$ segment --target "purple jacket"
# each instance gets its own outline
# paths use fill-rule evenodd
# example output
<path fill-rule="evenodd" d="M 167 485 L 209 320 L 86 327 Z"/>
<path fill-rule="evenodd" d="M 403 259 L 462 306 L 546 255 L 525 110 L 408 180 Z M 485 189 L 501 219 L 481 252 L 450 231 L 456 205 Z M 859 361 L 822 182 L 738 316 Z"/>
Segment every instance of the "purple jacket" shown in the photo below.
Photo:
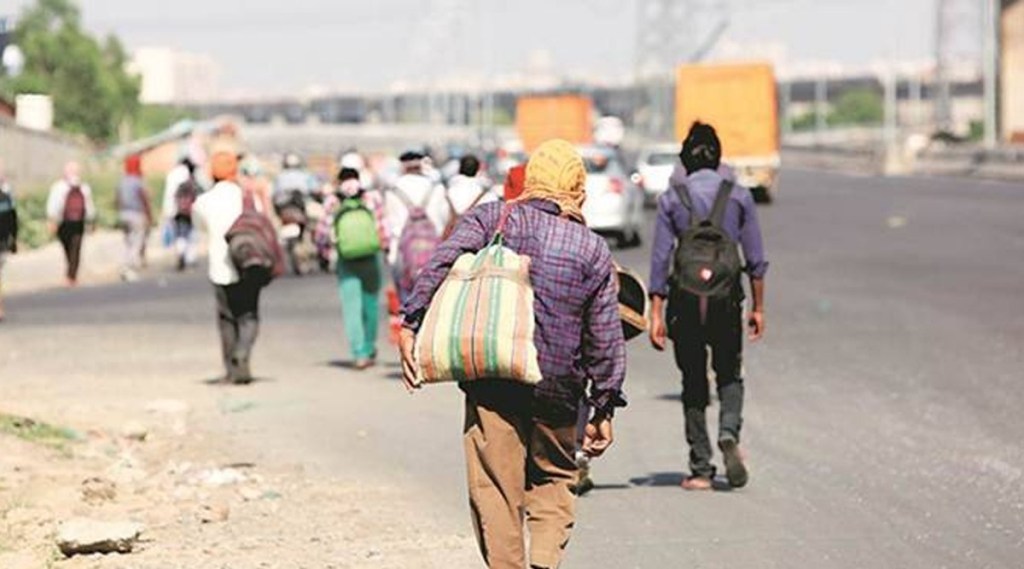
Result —
<path fill-rule="evenodd" d="M 690 213 L 683 205 L 675 191 L 683 182 L 689 187 L 692 200 L 699 218 L 706 218 L 709 214 L 723 178 L 720 173 L 709 170 L 700 170 L 689 176 L 680 167 L 672 176 L 668 190 L 659 197 L 650 276 L 650 294 L 654 296 L 667 297 L 669 290 L 669 277 L 672 261 L 672 256 L 677 240 L 689 227 Z M 745 187 L 734 185 L 729 204 L 726 209 L 724 220 L 724 230 L 741 246 L 746 265 L 746 272 L 757 279 L 763 277 L 768 269 L 755 203 L 751 192 Z"/>
<path fill-rule="evenodd" d="M 505 227 L 504 243 L 515 252 L 531 257 L 530 276 L 535 298 L 535 343 L 543 379 L 535 391 L 536 397 L 566 409 L 576 409 L 585 394 L 587 381 L 591 380 L 590 402 L 598 410 L 608 413 L 625 404 L 621 391 L 625 375 L 625 346 L 618 309 L 617 282 L 609 249 L 605 241 L 584 226 L 560 217 L 558 206 L 548 201 L 534 200 L 513 207 Z M 433 297 L 455 260 L 465 252 L 478 252 L 489 243 L 496 230 L 503 204 L 491 203 L 478 206 L 462 216 L 451 236 L 439 246 L 428 266 L 419 275 L 413 292 L 403 307 L 404 326 L 417 330 Z"/>

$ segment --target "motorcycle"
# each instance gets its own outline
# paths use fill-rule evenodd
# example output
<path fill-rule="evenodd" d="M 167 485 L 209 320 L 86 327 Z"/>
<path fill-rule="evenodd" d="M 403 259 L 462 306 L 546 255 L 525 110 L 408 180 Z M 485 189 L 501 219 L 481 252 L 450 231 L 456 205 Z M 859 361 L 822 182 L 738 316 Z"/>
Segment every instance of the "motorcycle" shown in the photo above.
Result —
<path fill-rule="evenodd" d="M 272 198 L 275 212 L 281 222 L 280 235 L 289 266 L 294 275 L 300 276 L 309 272 L 308 267 L 310 252 L 315 250 L 312 243 L 311 219 L 307 212 L 309 199 L 301 190 L 291 190 L 278 193 Z"/>

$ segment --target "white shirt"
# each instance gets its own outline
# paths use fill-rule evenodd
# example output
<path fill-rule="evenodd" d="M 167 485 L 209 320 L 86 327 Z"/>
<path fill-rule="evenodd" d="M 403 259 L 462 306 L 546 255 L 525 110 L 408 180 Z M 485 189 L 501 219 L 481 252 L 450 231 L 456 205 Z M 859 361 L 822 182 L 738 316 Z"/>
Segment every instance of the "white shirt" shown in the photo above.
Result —
<path fill-rule="evenodd" d="M 242 212 L 242 189 L 234 182 L 223 181 L 214 185 L 212 189 L 199 196 L 193 206 L 193 222 L 198 229 L 205 232 L 208 240 L 208 277 L 213 284 L 225 286 L 239 282 L 239 275 L 231 260 L 225 235 Z M 258 199 L 255 207 L 260 208 Z"/>
<path fill-rule="evenodd" d="M 483 180 L 478 177 L 472 177 L 461 175 L 457 175 L 450 181 L 447 195 L 456 216 L 461 216 L 474 206 L 497 201 L 500 199 L 492 188 L 484 188 Z"/>
<path fill-rule="evenodd" d="M 172 219 L 177 213 L 177 206 L 176 197 L 177 191 L 184 182 L 188 180 L 189 176 L 189 169 L 183 164 L 179 164 L 170 170 L 166 177 L 163 197 L 162 212 L 164 219 Z"/>
<path fill-rule="evenodd" d="M 398 261 L 398 243 L 409 216 L 409 212 L 404 200 L 397 195 L 398 191 L 415 206 L 423 206 L 429 219 L 433 222 L 439 235 L 441 235 L 450 218 L 450 209 L 446 200 L 444 187 L 421 175 L 415 174 L 407 174 L 398 178 L 393 189 L 385 193 L 385 221 L 391 240 L 387 262 L 394 264 Z"/>

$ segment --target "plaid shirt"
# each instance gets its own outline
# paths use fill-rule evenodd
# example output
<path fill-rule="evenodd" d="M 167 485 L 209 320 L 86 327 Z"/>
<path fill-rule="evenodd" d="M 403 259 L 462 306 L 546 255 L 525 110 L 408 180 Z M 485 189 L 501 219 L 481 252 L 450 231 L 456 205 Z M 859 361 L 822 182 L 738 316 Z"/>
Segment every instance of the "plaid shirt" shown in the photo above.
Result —
<path fill-rule="evenodd" d="M 537 398 L 567 409 L 576 409 L 584 396 L 587 380 L 591 380 L 590 403 L 601 412 L 611 414 L 615 408 L 626 405 L 621 392 L 625 374 L 625 346 L 618 309 L 617 284 L 611 254 L 605 241 L 584 226 L 560 217 L 558 205 L 546 201 L 534 200 L 512 208 L 505 228 L 504 242 L 510 249 L 531 258 L 530 275 L 535 297 L 534 309 L 536 320 L 535 343 L 544 380 L 537 386 Z M 477 206 L 462 217 L 449 239 L 439 246 L 429 265 L 420 274 L 413 292 L 403 308 L 405 327 L 417 330 L 433 297 L 456 259 L 464 253 L 479 251 L 489 243 L 497 227 L 503 205 L 496 203 Z"/>

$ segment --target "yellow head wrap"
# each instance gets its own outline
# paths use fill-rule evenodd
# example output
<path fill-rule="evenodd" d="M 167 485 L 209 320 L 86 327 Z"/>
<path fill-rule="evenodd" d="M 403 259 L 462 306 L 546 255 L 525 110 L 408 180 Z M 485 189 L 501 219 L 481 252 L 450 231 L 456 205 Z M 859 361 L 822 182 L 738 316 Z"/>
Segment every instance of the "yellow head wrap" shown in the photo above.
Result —
<path fill-rule="evenodd" d="M 554 139 L 544 143 L 531 155 L 526 168 L 524 191 L 515 201 L 525 201 L 533 199 L 548 200 L 560 206 L 562 216 L 584 223 L 582 207 L 586 197 L 585 192 L 586 171 L 581 157 L 572 144 L 564 140 Z"/>

